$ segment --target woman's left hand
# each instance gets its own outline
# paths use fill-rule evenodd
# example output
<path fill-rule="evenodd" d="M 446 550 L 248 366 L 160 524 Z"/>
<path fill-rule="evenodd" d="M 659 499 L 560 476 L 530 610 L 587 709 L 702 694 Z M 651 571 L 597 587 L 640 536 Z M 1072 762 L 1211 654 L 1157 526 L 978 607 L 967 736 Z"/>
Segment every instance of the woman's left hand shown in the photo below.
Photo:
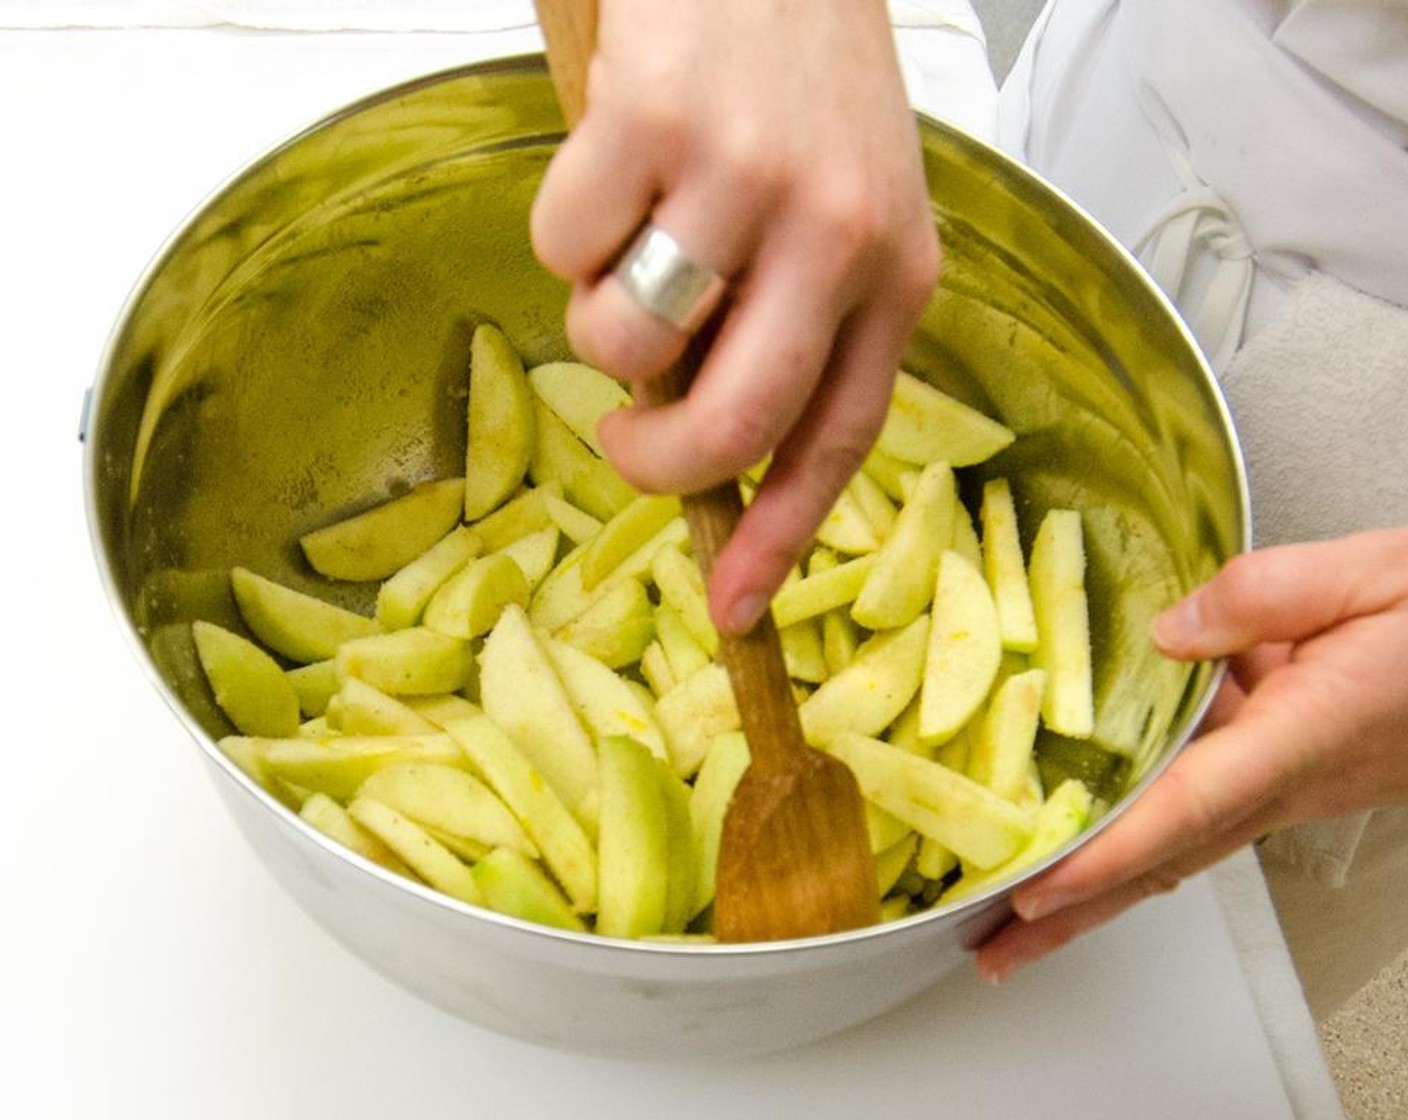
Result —
<path fill-rule="evenodd" d="M 1024 884 L 1013 894 L 1016 917 L 978 950 L 977 969 L 994 982 L 1151 896 L 1174 889 L 1178 883 L 1276 828 L 1408 800 L 1408 528 L 1365 533 L 1321 543 L 1284 546 L 1245 554 L 1231 561 L 1213 580 L 1159 618 L 1154 636 L 1163 653 L 1184 660 L 1230 657 L 1230 674 L 1200 735 L 1109 828 L 1046 874 Z"/>

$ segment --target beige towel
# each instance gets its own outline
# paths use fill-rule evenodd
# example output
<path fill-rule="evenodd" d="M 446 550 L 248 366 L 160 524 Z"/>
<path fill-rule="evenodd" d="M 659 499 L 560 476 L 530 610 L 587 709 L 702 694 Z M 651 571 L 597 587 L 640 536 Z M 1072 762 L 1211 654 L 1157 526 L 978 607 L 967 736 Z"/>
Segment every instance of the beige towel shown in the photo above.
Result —
<path fill-rule="evenodd" d="M 1312 273 L 1293 290 L 1277 318 L 1238 352 L 1222 380 L 1242 440 L 1251 482 L 1256 544 L 1261 545 L 1334 537 L 1368 528 L 1408 525 L 1408 310 L 1364 294 L 1324 274 Z M 1344 883 L 1368 817 L 1363 813 L 1286 830 L 1266 840 L 1269 849 L 1329 886 Z"/>

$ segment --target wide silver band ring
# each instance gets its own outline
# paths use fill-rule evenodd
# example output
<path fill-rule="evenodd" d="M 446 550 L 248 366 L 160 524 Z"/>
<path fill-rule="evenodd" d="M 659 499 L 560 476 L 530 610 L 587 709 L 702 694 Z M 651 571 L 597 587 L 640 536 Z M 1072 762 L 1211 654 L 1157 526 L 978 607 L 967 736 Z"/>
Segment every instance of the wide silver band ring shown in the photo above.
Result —
<path fill-rule="evenodd" d="M 691 260 L 672 236 L 659 227 L 647 222 L 614 266 L 613 274 L 638 303 L 648 311 L 688 333 L 692 333 L 702 325 L 718 305 L 726 289 L 726 280 L 716 272 Z"/>

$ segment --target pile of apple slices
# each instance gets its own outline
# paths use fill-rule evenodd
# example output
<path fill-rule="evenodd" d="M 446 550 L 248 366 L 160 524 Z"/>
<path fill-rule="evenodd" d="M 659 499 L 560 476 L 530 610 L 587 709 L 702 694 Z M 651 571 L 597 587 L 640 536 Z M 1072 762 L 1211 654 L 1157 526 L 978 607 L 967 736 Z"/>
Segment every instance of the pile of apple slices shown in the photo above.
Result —
<path fill-rule="evenodd" d="M 554 362 L 528 370 L 499 330 L 482 325 L 472 339 L 466 476 L 430 482 L 300 539 L 308 564 L 328 581 L 379 581 L 374 615 L 359 614 L 238 567 L 229 576 L 248 637 L 203 621 L 192 624 L 196 649 L 217 702 L 237 732 L 220 740 L 229 758 L 314 827 L 366 858 L 455 898 L 528 921 L 616 937 L 707 936 L 723 813 L 749 756 L 677 499 L 637 494 L 603 458 L 594 433 L 601 414 L 628 402 L 619 384 L 585 364 Z M 1075 778 L 1044 790 L 1033 751 L 1040 725 L 1074 739 L 1092 735 L 1092 679 L 1080 514 L 1058 509 L 1044 515 L 1024 556 L 1017 503 L 1006 478 L 983 484 L 977 524 L 960 497 L 954 471 L 991 458 L 1015 438 L 1007 427 L 903 372 L 876 448 L 841 497 L 773 607 L 807 740 L 850 765 L 864 794 L 883 914 L 890 919 L 985 888 L 1057 849 L 1088 824 L 1093 794 Z"/>

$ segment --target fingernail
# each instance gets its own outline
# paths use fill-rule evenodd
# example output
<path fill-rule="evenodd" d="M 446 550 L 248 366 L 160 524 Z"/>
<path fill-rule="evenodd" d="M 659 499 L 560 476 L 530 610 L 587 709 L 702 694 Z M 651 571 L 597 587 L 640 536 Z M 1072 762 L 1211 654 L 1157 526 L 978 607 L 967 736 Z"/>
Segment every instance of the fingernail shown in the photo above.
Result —
<path fill-rule="evenodd" d="M 1200 631 L 1202 625 L 1201 606 L 1197 595 L 1190 595 L 1160 614 L 1154 621 L 1153 634 L 1156 644 L 1165 649 L 1178 649 L 1192 641 Z"/>
<path fill-rule="evenodd" d="M 1071 896 L 1061 891 L 1051 889 L 1019 895 L 1013 902 L 1014 909 L 1022 920 L 1030 922 L 1047 916 L 1070 905 L 1073 900 Z"/>
<path fill-rule="evenodd" d="M 999 986 L 1010 976 L 1017 966 L 1016 962 L 1010 961 L 1000 965 L 978 963 L 977 970 L 979 977 L 986 983 L 994 987 Z"/>
<path fill-rule="evenodd" d="M 738 599 L 726 613 L 726 626 L 729 632 L 736 635 L 747 633 L 758 622 L 767 606 L 767 600 L 763 595 L 749 594 Z"/>

